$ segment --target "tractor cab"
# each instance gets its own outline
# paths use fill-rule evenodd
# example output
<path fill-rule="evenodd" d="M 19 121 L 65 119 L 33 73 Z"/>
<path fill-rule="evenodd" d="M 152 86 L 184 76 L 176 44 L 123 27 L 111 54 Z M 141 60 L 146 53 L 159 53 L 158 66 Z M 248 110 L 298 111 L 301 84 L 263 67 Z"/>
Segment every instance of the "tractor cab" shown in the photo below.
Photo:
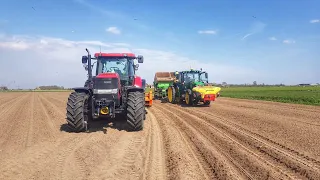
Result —
<path fill-rule="evenodd" d="M 134 64 L 134 60 L 136 59 L 135 55 L 131 53 L 125 54 L 127 53 L 121 53 L 117 54 L 113 53 L 96 53 L 95 56 L 97 60 L 96 73 L 97 77 L 101 74 L 108 73 L 114 73 L 118 74 L 120 81 L 122 86 L 128 86 L 133 84 L 135 82 L 133 82 L 137 69 L 138 71 L 139 64 Z M 138 61 L 139 63 L 143 63 L 143 58 L 142 56 L 138 56 Z"/>
<path fill-rule="evenodd" d="M 177 81 L 183 83 L 181 84 L 187 86 L 187 88 L 192 88 L 198 86 L 203 86 L 208 83 L 208 73 L 204 71 L 200 70 L 194 70 L 192 69 L 188 71 L 175 72 Z"/>
<path fill-rule="evenodd" d="M 95 73 L 96 77 L 100 78 L 99 77 L 113 74 L 117 76 L 120 80 L 121 86 L 129 86 L 134 84 L 134 79 L 137 69 L 138 71 L 139 64 L 135 64 L 133 60 L 138 59 L 138 63 L 143 63 L 143 56 L 137 56 L 137 57 L 132 53 L 95 53 L 94 58 L 91 58 L 97 60 L 96 63 L 97 63 Z M 87 63 L 86 58 L 87 60 L 87 56 L 83 56 L 82 62 L 85 66 L 86 70 L 87 69 L 86 65 Z"/>

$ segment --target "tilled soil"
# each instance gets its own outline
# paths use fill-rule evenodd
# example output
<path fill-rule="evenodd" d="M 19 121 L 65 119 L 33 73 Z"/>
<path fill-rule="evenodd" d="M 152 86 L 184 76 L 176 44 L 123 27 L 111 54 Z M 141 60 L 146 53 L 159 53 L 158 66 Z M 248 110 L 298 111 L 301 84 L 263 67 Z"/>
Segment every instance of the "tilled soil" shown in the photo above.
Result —
<path fill-rule="evenodd" d="M 220 98 L 209 107 L 187 107 L 154 101 L 154 105 L 149 108 L 143 131 L 137 132 L 126 132 L 123 128 L 123 123 L 119 120 L 111 123 L 106 120 L 102 120 L 92 123 L 88 133 L 69 133 L 66 127 L 65 115 L 66 101 L 69 93 L 28 93 L 0 93 L 0 179 L 130 179 L 260 179 L 320 179 L 320 107 L 286 104 L 280 103 Z"/>

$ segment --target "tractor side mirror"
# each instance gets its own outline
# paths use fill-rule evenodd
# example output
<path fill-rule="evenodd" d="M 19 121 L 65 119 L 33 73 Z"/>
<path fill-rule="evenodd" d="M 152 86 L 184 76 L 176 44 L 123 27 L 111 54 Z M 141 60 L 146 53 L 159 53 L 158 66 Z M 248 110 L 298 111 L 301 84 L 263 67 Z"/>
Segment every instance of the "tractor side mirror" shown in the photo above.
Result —
<path fill-rule="evenodd" d="M 88 59 L 88 57 L 86 56 L 82 56 L 82 63 L 85 64 L 87 63 Z"/>
<path fill-rule="evenodd" d="M 205 73 L 205 78 L 208 79 L 208 73 Z"/>
<path fill-rule="evenodd" d="M 137 58 L 138 59 L 138 63 L 143 63 L 144 61 L 144 57 L 142 55 L 138 55 Z"/>
<path fill-rule="evenodd" d="M 140 64 L 135 64 L 134 67 L 134 68 L 137 72 L 139 65 Z"/>

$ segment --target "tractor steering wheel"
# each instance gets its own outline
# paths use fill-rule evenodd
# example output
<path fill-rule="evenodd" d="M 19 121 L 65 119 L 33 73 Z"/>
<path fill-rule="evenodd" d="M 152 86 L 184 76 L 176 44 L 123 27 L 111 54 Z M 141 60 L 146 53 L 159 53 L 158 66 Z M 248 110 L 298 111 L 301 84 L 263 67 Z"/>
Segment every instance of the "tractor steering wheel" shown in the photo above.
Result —
<path fill-rule="evenodd" d="M 117 67 L 110 67 L 108 71 L 109 72 L 116 72 L 118 70 L 119 72 L 119 68 Z"/>

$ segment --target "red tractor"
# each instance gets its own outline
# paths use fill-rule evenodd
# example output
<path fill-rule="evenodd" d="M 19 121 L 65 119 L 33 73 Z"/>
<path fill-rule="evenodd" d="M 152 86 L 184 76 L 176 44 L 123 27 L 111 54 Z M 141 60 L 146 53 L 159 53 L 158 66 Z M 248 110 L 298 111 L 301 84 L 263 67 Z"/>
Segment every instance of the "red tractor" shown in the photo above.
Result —
<path fill-rule="evenodd" d="M 129 53 L 95 53 L 93 59 L 88 49 L 86 49 L 88 56 L 82 56 L 82 62 L 85 68 L 88 72 L 88 78 L 84 86 L 84 87 L 73 88 L 74 91 L 69 96 L 67 104 L 67 121 L 68 125 L 73 132 L 87 131 L 89 122 L 94 119 L 101 117 L 115 118 L 117 114 L 125 116 L 129 131 L 139 131 L 143 129 L 144 120 L 146 116 L 144 88 L 142 84 L 142 78 L 136 75 L 139 65 L 134 63 L 134 59 L 138 59 L 138 63 L 143 63 L 144 58 L 140 55 L 136 57 L 135 54 Z M 92 76 L 92 67 L 91 60 L 96 60 L 96 76 Z"/>

